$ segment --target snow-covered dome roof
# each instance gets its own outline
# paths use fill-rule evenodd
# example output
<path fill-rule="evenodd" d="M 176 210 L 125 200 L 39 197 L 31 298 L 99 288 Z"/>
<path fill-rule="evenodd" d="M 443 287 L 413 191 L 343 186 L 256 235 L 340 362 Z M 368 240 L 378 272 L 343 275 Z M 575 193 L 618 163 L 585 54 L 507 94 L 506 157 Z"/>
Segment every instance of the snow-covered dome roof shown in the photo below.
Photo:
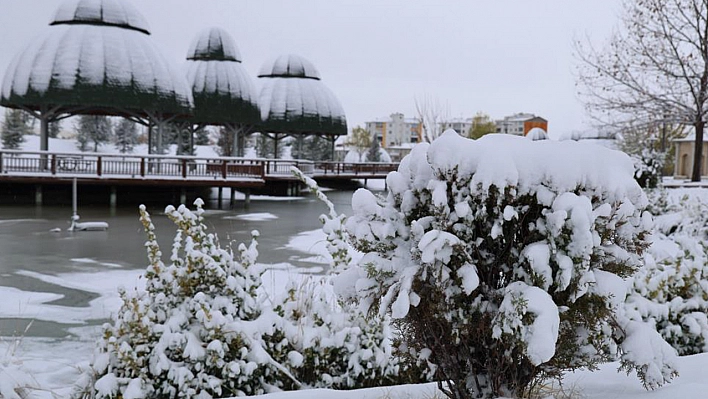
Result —
<path fill-rule="evenodd" d="M 182 73 L 167 61 L 145 32 L 134 27 L 147 27 L 140 15 L 124 1 L 110 0 L 74 0 L 60 7 L 57 16 L 70 15 L 72 10 L 83 19 L 74 19 L 69 22 L 52 23 L 45 33 L 26 46 L 13 60 L 5 73 L 0 98 L 0 105 L 36 109 L 44 107 L 58 108 L 59 112 L 84 112 L 88 109 L 107 114 L 123 114 L 126 110 L 143 115 L 148 111 L 182 115 L 191 113 L 192 99 L 191 91 Z M 131 27 L 120 26 L 119 21 L 127 22 Z M 109 23 L 98 23 L 96 18 L 113 22 Z"/>
<path fill-rule="evenodd" d="M 241 57 L 233 40 L 227 32 L 219 28 L 211 28 L 202 32 L 196 37 L 188 54 L 188 69 L 187 78 L 193 94 L 195 108 L 194 115 L 190 119 L 196 122 L 218 125 L 228 123 L 259 124 L 261 120 L 258 105 L 257 92 L 253 81 L 241 63 Z"/>
<path fill-rule="evenodd" d="M 347 135 L 346 118 L 342 106 L 332 91 L 319 79 L 319 75 L 314 67 L 310 62 L 299 56 L 288 55 L 278 58 L 274 64 L 266 64 L 262 70 L 260 75 L 262 86 L 259 98 L 259 104 L 265 129 L 270 132 L 343 135 Z M 277 60 L 288 60 L 286 65 Z M 263 70 L 273 72 L 269 74 L 263 74 Z"/>
<path fill-rule="evenodd" d="M 527 138 L 532 140 L 535 141 L 544 140 L 548 140 L 549 138 L 545 130 L 539 127 L 535 127 L 531 129 L 530 129 L 526 136 Z"/>
<path fill-rule="evenodd" d="M 273 77 L 296 78 L 306 78 L 319 80 L 320 76 L 318 71 L 310 61 L 296 54 L 287 54 L 279 56 L 265 63 L 260 70 L 258 77 Z"/>
<path fill-rule="evenodd" d="M 232 37 L 223 29 L 217 27 L 213 27 L 201 31 L 193 41 L 188 52 L 187 60 L 209 60 L 242 62 L 240 53 Z"/>
<path fill-rule="evenodd" d="M 58 8 L 50 25 L 69 24 L 89 24 L 113 26 L 129 29 L 133 29 L 149 35 L 149 26 L 143 16 L 129 2 L 117 0 L 72 0 L 64 3 Z"/>

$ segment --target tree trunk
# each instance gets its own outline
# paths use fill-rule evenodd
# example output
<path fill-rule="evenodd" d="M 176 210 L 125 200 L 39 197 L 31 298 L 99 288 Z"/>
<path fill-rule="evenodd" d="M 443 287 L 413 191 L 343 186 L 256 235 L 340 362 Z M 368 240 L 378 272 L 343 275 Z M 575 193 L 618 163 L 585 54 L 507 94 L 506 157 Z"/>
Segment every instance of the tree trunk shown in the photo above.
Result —
<path fill-rule="evenodd" d="M 695 132 L 694 155 L 691 182 L 700 182 L 701 180 L 702 165 L 703 151 L 703 145 L 704 127 L 705 123 L 701 120 L 694 123 Z"/>

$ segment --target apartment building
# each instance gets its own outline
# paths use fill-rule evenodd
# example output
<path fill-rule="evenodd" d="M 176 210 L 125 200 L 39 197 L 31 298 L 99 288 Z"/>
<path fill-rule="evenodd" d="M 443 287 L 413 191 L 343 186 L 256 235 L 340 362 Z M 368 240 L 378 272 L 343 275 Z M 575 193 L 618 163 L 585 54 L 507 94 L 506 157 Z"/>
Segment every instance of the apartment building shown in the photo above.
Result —
<path fill-rule="evenodd" d="M 411 118 L 405 118 L 402 113 L 392 113 L 389 118 L 382 118 L 369 122 L 365 122 L 365 128 L 371 135 L 379 140 L 383 148 L 386 148 L 405 145 L 412 143 L 417 143 L 421 141 L 423 132 L 422 125 L 417 119 Z"/>
<path fill-rule="evenodd" d="M 470 131 L 473 126 L 473 118 L 453 118 L 441 123 L 441 132 L 450 129 L 454 129 L 459 135 L 467 137 Z"/>
<path fill-rule="evenodd" d="M 529 113 L 517 113 L 495 121 L 497 133 L 500 133 L 526 136 L 530 130 L 536 127 L 542 128 L 544 131 L 548 132 L 548 121 L 545 119 Z"/>

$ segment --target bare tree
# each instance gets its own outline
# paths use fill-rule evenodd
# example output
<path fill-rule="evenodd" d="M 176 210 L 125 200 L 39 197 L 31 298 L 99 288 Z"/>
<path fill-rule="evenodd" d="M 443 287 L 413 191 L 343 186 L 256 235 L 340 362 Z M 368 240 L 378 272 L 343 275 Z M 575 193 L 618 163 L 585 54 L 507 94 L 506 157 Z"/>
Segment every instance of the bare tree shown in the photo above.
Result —
<path fill-rule="evenodd" d="M 708 0 L 626 0 L 622 28 L 614 34 L 606 48 L 598 52 L 591 44 L 579 44 L 577 54 L 580 60 L 578 79 L 581 94 L 591 115 L 601 122 L 615 126 L 638 125 L 642 123 L 680 123 L 693 126 L 695 130 L 695 145 L 692 181 L 701 181 L 702 144 L 708 108 Z"/>
<path fill-rule="evenodd" d="M 443 104 L 438 98 L 425 94 L 422 99 L 416 98 L 415 103 L 416 110 L 418 117 L 419 123 L 421 123 L 423 130 L 423 140 L 430 143 L 442 134 L 442 125 L 449 117 L 449 107 L 447 103 Z"/>

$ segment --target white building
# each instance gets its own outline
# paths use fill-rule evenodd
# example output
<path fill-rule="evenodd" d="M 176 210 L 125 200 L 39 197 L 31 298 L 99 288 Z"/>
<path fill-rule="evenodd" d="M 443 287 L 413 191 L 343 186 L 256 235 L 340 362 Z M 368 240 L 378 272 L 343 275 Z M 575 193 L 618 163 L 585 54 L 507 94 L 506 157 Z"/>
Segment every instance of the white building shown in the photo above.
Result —
<path fill-rule="evenodd" d="M 532 128 L 537 127 L 541 128 L 548 133 L 548 123 L 545 119 L 529 113 L 518 113 L 495 121 L 497 133 L 500 133 L 525 136 Z"/>
<path fill-rule="evenodd" d="M 405 118 L 402 113 L 392 113 L 389 118 L 381 118 L 365 123 L 365 128 L 372 136 L 380 141 L 382 147 L 386 148 L 407 145 L 411 143 L 419 143 L 422 139 L 422 125 L 417 119 L 411 118 Z"/>
<path fill-rule="evenodd" d="M 441 123 L 442 132 L 449 129 L 453 129 L 460 135 L 464 137 L 468 137 L 470 131 L 473 126 L 473 118 L 453 118 Z"/>

